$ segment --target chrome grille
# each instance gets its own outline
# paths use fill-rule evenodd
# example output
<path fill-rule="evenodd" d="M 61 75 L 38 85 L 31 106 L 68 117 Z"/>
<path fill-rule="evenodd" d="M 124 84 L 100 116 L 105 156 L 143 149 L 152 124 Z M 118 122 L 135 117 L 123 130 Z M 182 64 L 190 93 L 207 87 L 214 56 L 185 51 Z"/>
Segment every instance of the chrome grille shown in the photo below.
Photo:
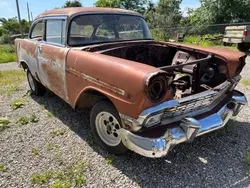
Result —
<path fill-rule="evenodd" d="M 208 108 L 217 104 L 222 100 L 223 100 L 225 96 L 225 92 L 227 91 L 231 84 L 230 82 L 225 82 L 219 86 L 211 91 L 208 91 L 194 95 L 181 99 L 178 101 L 180 105 L 173 108 L 166 109 L 164 112 L 163 119 L 172 118 L 178 116 L 184 116 L 184 115 L 196 112 L 203 111 L 203 109 Z M 193 114 L 198 116 L 198 113 Z"/>

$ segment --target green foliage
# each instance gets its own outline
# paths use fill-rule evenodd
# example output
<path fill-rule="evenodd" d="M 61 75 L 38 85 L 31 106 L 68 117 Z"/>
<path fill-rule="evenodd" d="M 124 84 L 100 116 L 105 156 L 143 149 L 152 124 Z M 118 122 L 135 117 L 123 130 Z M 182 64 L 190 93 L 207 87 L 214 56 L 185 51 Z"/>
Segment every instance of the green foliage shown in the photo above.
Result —
<path fill-rule="evenodd" d="M 215 47 L 224 48 L 237 51 L 237 50 L 234 45 L 229 47 L 223 46 L 223 42 L 222 39 L 217 39 L 219 40 L 215 39 L 222 35 L 220 34 L 216 34 L 212 35 L 208 34 L 209 35 L 202 35 L 204 36 L 198 35 L 194 35 L 186 36 L 183 43 L 188 44 L 192 44 L 207 47 Z"/>
<path fill-rule="evenodd" d="M 0 172 L 6 172 L 7 170 L 3 164 L 0 164 Z"/>
<path fill-rule="evenodd" d="M 26 78 L 25 72 L 24 71 L 14 70 L 7 70 L 5 71 L 0 71 L 0 94 L 7 94 L 8 96 L 12 95 L 14 91 L 17 91 L 20 87 L 20 83 L 22 83 Z"/>
<path fill-rule="evenodd" d="M 48 111 L 46 113 L 47 117 L 49 117 L 49 118 L 54 116 L 52 112 Z M 43 107 L 44 107 L 44 106 L 43 105 Z"/>
<path fill-rule="evenodd" d="M 19 98 L 20 99 L 16 99 L 11 103 L 11 107 L 14 111 L 15 110 L 24 106 L 24 102 L 25 104 L 24 100 Z"/>
<path fill-rule="evenodd" d="M 0 132 L 4 131 L 5 129 L 9 128 L 8 124 L 10 123 L 9 119 L 6 117 L 0 117 Z"/>
<path fill-rule="evenodd" d="M 27 125 L 29 122 L 29 118 L 25 116 L 23 116 L 19 118 L 16 123 L 20 125 Z"/>
<path fill-rule="evenodd" d="M 95 4 L 96 7 L 107 7 L 116 8 L 120 8 L 124 7 L 125 9 L 132 10 L 138 12 L 142 14 L 144 14 L 146 9 L 145 10 L 145 6 L 148 1 L 149 0 L 97 0 Z"/>
<path fill-rule="evenodd" d="M 244 163 L 245 169 L 247 174 L 250 174 L 250 152 L 247 152 L 245 158 L 245 165 Z"/>
<path fill-rule="evenodd" d="M 239 82 L 242 84 L 247 87 L 250 86 L 250 80 L 244 79 L 243 79 Z"/>
<path fill-rule="evenodd" d="M 10 121 L 7 117 L 0 117 L 0 126 L 1 124 L 3 125 L 7 125 L 11 122 Z"/>
<path fill-rule="evenodd" d="M 49 145 L 48 143 L 46 147 L 48 151 L 55 150 L 53 151 L 58 151 L 60 147 L 60 146 L 53 144 L 49 143 Z"/>
<path fill-rule="evenodd" d="M 81 2 L 78 0 L 67 0 L 62 8 L 75 7 L 83 7 Z"/>
<path fill-rule="evenodd" d="M 39 117 L 38 117 L 34 114 L 32 114 L 30 118 L 29 117 L 30 122 L 35 123 L 37 123 L 39 121 Z"/>
<path fill-rule="evenodd" d="M 154 28 L 152 31 L 153 39 L 158 40 L 167 41 L 176 31 L 172 29 L 175 28 L 179 26 L 182 18 L 180 6 L 182 0 L 160 0 L 157 6 L 150 4 L 148 5 L 148 9 L 146 13 L 145 14 L 145 19 L 146 19 L 148 23 L 150 28 Z"/>
<path fill-rule="evenodd" d="M 33 147 L 32 150 L 31 150 L 34 156 L 38 156 L 39 154 L 38 150 L 37 149 Z"/>
<path fill-rule="evenodd" d="M 16 17 L 7 19 L 3 18 L 0 18 L 0 22 L 2 23 L 0 34 L 0 44 L 9 44 L 14 42 L 14 38 L 10 37 L 15 34 L 20 34 L 20 30 L 18 21 Z M 29 32 L 29 28 L 30 26 L 29 22 L 23 19 L 21 22 L 22 22 L 22 26 L 24 34 Z"/>
<path fill-rule="evenodd" d="M 108 164 L 112 164 L 113 163 L 115 159 L 115 155 L 109 155 L 106 159 L 105 157 L 105 162 Z"/>
<path fill-rule="evenodd" d="M 39 174 L 34 174 L 32 175 L 30 180 L 32 184 L 36 184 L 40 185 L 47 184 L 50 182 L 55 182 L 52 186 L 52 188 L 65 188 L 74 187 L 79 188 L 77 187 L 82 187 L 86 181 L 85 176 L 85 164 L 82 162 L 80 162 L 76 164 L 71 166 L 68 166 L 64 169 L 55 171 L 49 170 Z"/>
<path fill-rule="evenodd" d="M 12 62 L 16 61 L 15 46 L 13 45 L 0 45 L 0 63 Z"/>
<path fill-rule="evenodd" d="M 56 129 L 51 132 L 52 137 L 61 136 L 65 134 L 66 134 L 67 130 L 65 129 Z"/>

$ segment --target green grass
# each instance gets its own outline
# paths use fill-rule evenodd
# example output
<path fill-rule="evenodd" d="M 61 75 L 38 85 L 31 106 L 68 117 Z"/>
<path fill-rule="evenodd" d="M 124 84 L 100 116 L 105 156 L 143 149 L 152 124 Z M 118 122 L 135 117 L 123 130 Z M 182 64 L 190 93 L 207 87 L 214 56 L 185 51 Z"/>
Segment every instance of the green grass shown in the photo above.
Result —
<path fill-rule="evenodd" d="M 55 115 L 51 112 L 47 111 L 46 113 L 47 117 L 51 118 L 52 117 Z M 44 106 L 43 107 L 44 109 Z"/>
<path fill-rule="evenodd" d="M 213 35 L 205 35 L 201 36 L 197 35 L 191 36 L 186 36 L 183 43 L 186 44 L 190 44 L 202 46 L 207 47 L 212 47 L 223 48 L 231 50 L 237 51 L 237 48 L 234 46 L 223 46 L 223 42 L 220 38 L 220 40 L 217 40 L 211 41 L 207 39 L 212 39 L 217 37 L 221 35 L 222 34 L 215 34 Z"/>
<path fill-rule="evenodd" d="M 17 120 L 17 122 L 16 123 L 20 125 L 27 125 L 29 122 L 29 118 L 25 116 L 21 117 Z"/>
<path fill-rule="evenodd" d="M 82 187 L 85 183 L 86 182 L 85 175 L 85 167 L 86 169 L 85 163 L 81 162 L 71 166 L 68 166 L 61 170 L 48 170 L 41 173 L 37 173 L 32 175 L 30 180 L 32 184 L 41 185 L 47 185 L 52 182 L 54 182 L 51 187 L 54 188 L 62 188 L 77 187 L 75 188 Z"/>
<path fill-rule="evenodd" d="M 245 169 L 247 174 L 250 175 L 250 152 L 247 152 L 245 158 L 245 165 L 244 163 Z"/>
<path fill-rule="evenodd" d="M 50 143 L 46 145 L 46 149 L 49 151 L 58 151 L 60 147 L 60 146 L 53 144 Z"/>
<path fill-rule="evenodd" d="M 244 79 L 243 79 L 239 82 L 242 84 L 247 87 L 250 86 L 250 80 Z"/>
<path fill-rule="evenodd" d="M 29 122 L 36 123 L 39 121 L 39 117 L 38 117 L 34 114 L 32 114 L 29 119 L 31 121 Z"/>
<path fill-rule="evenodd" d="M 32 150 L 31 150 L 34 156 L 38 156 L 39 154 L 38 150 L 34 147 L 33 146 Z"/>
<path fill-rule="evenodd" d="M 65 134 L 66 134 L 67 130 L 65 129 L 54 129 L 51 133 L 52 137 L 61 136 Z"/>
<path fill-rule="evenodd" d="M 20 89 L 20 84 L 24 81 L 26 80 L 26 75 L 24 71 L 14 70 L 8 70 L 4 71 L 0 71 L 0 94 L 5 94 L 9 96 L 13 94 L 16 91 Z"/>
<path fill-rule="evenodd" d="M 10 123 L 9 119 L 6 117 L 0 117 L 0 132 L 4 131 L 5 129 L 9 128 L 8 124 Z"/>
<path fill-rule="evenodd" d="M 108 164 L 112 164 L 113 163 L 115 159 L 115 155 L 109 155 L 106 159 L 105 157 L 105 162 Z"/>
<path fill-rule="evenodd" d="M 6 167 L 2 164 L 0 164 L 0 172 L 6 172 L 7 171 Z"/>
<path fill-rule="evenodd" d="M 20 98 L 18 99 L 14 99 L 16 100 L 12 101 L 10 105 L 13 110 L 15 110 L 23 107 L 25 103 L 26 102 L 22 99 Z"/>
<path fill-rule="evenodd" d="M 13 45 L 0 45 L 0 63 L 3 63 L 12 62 L 16 61 L 15 46 Z"/>

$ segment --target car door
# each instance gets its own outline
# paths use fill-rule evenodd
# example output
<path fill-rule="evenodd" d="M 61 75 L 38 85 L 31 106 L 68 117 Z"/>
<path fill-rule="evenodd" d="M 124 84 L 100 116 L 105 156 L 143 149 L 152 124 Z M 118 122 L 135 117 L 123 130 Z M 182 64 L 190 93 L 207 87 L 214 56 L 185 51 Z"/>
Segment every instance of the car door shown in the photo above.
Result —
<path fill-rule="evenodd" d="M 39 73 L 39 77 L 41 81 L 44 85 L 63 99 L 68 101 L 66 86 L 66 80 L 65 63 L 67 54 L 69 50 L 65 45 L 65 36 L 66 28 L 65 26 L 66 20 L 61 18 L 57 18 L 53 17 L 53 19 L 49 19 L 45 20 L 45 36 L 43 42 L 39 43 L 38 48 L 38 55 Z"/>
<path fill-rule="evenodd" d="M 21 54 L 17 55 L 22 58 L 24 58 L 19 60 L 22 61 L 26 62 L 28 66 L 30 71 L 34 77 L 38 80 L 39 80 L 38 75 L 39 69 L 37 57 L 37 48 L 39 44 L 43 41 L 44 33 L 44 24 L 43 20 L 39 20 L 33 24 L 31 28 L 31 33 L 30 31 L 29 39 L 25 40 L 22 45 L 22 51 L 20 51 Z"/>

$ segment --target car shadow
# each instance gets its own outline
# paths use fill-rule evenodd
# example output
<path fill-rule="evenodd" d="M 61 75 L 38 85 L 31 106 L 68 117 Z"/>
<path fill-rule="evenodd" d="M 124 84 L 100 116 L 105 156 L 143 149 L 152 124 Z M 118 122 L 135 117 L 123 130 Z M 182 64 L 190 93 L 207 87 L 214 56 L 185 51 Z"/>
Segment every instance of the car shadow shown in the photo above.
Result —
<path fill-rule="evenodd" d="M 245 163 L 246 152 L 250 150 L 250 122 L 240 122 L 236 120 L 231 120 L 225 128 L 202 136 L 195 139 L 193 143 L 189 144 L 185 143 L 176 146 L 166 157 L 157 159 L 146 158 L 131 152 L 123 156 L 117 156 L 111 164 L 129 178 L 143 187 L 237 187 L 247 184 L 249 186 L 250 182 L 246 175 L 247 170 Z M 31 96 L 33 99 L 60 120 L 85 141 L 97 152 L 105 158 L 110 154 L 96 145 L 92 136 L 89 125 L 89 120 L 90 110 L 75 110 L 69 105 L 49 91 L 44 97 Z"/>

